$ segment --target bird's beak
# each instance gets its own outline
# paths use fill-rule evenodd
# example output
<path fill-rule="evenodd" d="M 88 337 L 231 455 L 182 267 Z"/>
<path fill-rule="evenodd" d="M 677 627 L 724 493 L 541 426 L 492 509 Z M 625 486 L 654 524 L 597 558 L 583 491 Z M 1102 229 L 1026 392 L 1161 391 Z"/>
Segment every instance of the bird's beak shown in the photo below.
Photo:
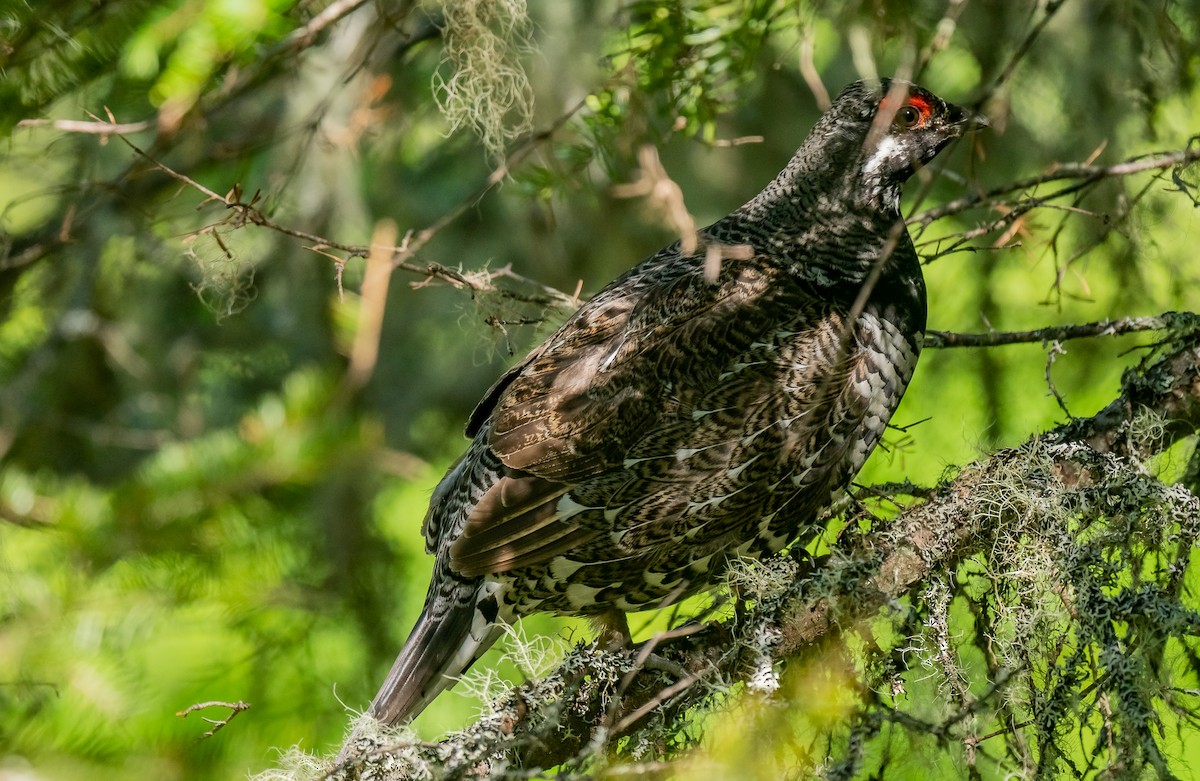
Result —
<path fill-rule="evenodd" d="M 979 113 L 968 112 L 968 116 L 965 122 L 964 130 L 978 130 L 985 129 L 990 127 L 990 122 L 986 115 Z"/>
<path fill-rule="evenodd" d="M 986 128 L 990 126 L 990 122 L 984 114 L 950 104 L 948 118 L 949 124 L 959 127 L 964 132 Z"/>

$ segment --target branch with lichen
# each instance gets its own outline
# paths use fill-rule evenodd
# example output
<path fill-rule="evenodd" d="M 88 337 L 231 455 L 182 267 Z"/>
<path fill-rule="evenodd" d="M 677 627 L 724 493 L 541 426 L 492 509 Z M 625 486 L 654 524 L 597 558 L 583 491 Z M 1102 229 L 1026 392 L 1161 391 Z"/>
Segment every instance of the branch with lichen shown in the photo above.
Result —
<path fill-rule="evenodd" d="M 495 271 L 464 272 L 435 263 L 418 264 L 412 259 L 437 233 L 464 213 L 470 206 L 503 181 L 510 169 L 528 154 L 536 144 L 545 141 L 572 115 L 573 111 L 561 117 L 558 123 L 530 138 L 524 147 L 493 171 L 478 190 L 434 223 L 419 231 L 408 231 L 399 244 L 383 248 L 392 254 L 391 263 L 394 268 L 423 276 L 427 282 L 436 279 L 474 294 L 493 293 L 519 301 L 546 306 L 578 306 L 578 298 L 515 273 L 507 266 Z M 118 135 L 137 155 L 167 175 L 205 196 L 206 201 L 222 204 L 231 213 L 226 218 L 198 230 L 192 235 L 211 235 L 220 243 L 220 230 L 241 228 L 254 225 L 307 242 L 310 250 L 327 255 L 331 250 L 346 253 L 344 258 L 334 256 L 339 272 L 349 258 L 367 258 L 377 247 L 347 243 L 330 239 L 273 221 L 259 206 L 260 193 L 248 197 L 237 185 L 224 196 L 155 159 L 123 136 Z M 495 279 L 508 278 L 537 292 L 527 293 L 497 286 Z"/>
<path fill-rule="evenodd" d="M 1127 375 L 1120 396 L 1093 418 L 1079 419 L 962 469 L 888 523 L 873 518 L 867 531 L 847 532 L 831 552 L 815 560 L 801 549 L 766 562 L 737 564 L 730 575 L 734 591 L 744 600 L 732 619 L 685 626 L 636 648 L 608 652 L 582 643 L 550 674 L 506 692 L 483 719 L 439 743 L 416 741 L 406 732 L 359 736 L 346 761 L 318 778 L 538 778 L 557 766 L 556 777 L 618 777 L 630 763 L 672 762 L 679 773 L 701 753 L 688 726 L 707 712 L 778 697 L 780 667 L 799 666 L 848 634 L 866 634 L 870 621 L 891 616 L 910 636 L 907 648 L 947 682 L 945 710 L 937 719 L 909 712 L 895 691 L 904 671 L 889 661 L 861 682 L 858 707 L 811 773 L 848 778 L 864 760 L 864 745 L 887 729 L 906 729 L 935 738 L 969 764 L 1023 762 L 1052 767 L 1072 759 L 1068 726 L 1109 729 L 1109 746 L 1089 759 L 1092 769 L 1145 765 L 1170 778 L 1169 758 L 1163 751 L 1164 709 L 1195 721 L 1197 692 L 1179 683 L 1200 668 L 1196 655 L 1163 652 L 1200 635 L 1200 618 L 1183 582 L 1200 526 L 1200 504 L 1185 486 L 1162 483 L 1142 465 L 1200 427 L 1200 331 L 1194 318 L 1176 315 L 1156 353 Z M 970 687 L 955 644 L 972 641 L 986 650 L 988 691 Z M 978 613 L 972 636 L 960 641 L 949 625 L 952 599 L 966 595 Z"/>
<path fill-rule="evenodd" d="M 1157 331 L 1193 323 L 1196 317 L 1193 313 L 1165 313 L 1159 316 L 1113 319 L 1093 322 L 1053 326 L 1025 331 L 1009 332 L 965 333 L 933 330 L 926 332 L 924 346 L 930 348 L 992 347 L 1017 344 L 1038 343 L 1047 343 L 1103 336 L 1115 336 L 1148 331 Z"/>
<path fill-rule="evenodd" d="M 1155 173 L 1155 180 L 1168 179 L 1172 190 L 1181 193 L 1196 203 L 1200 203 L 1200 187 L 1183 175 L 1200 160 L 1200 136 L 1193 136 L 1183 149 L 1149 155 L 1140 155 L 1109 165 L 1081 163 L 1058 164 L 1045 173 L 1012 181 L 986 190 L 978 190 L 938 206 L 915 213 L 905 221 L 915 232 L 919 250 L 927 263 L 957 252 L 974 252 L 983 249 L 971 243 L 981 237 L 1000 231 L 1007 231 L 993 249 L 1009 246 L 1008 240 L 1027 215 L 1038 209 L 1051 208 L 1073 213 L 1093 214 L 1080 206 L 1082 198 L 1102 182 L 1143 173 Z M 929 226 L 941 219 L 985 206 L 999 215 L 968 230 L 944 237 L 922 242 L 921 237 Z M 1122 213 L 1114 216 L 1095 214 L 1110 229 L 1129 214 L 1129 207 L 1151 191 L 1148 184 L 1134 195 Z M 1042 192 L 1043 185 L 1063 185 L 1046 192 Z"/>

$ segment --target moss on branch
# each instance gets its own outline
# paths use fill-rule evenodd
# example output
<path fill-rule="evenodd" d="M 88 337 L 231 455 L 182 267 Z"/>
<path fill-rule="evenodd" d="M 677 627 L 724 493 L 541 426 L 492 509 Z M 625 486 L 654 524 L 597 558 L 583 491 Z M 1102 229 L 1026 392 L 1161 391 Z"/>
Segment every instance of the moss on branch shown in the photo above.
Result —
<path fill-rule="evenodd" d="M 1065 771 L 1087 776 L 1136 769 L 1165 778 L 1173 777 L 1172 731 L 1196 720 L 1200 619 L 1188 569 L 1200 525 L 1200 504 L 1186 485 L 1162 482 L 1145 464 L 1197 430 L 1200 419 L 1200 347 L 1194 327 L 1179 327 L 1125 379 L 1121 394 L 1095 417 L 1077 420 L 963 468 L 889 521 L 854 522 L 831 552 L 815 560 L 801 550 L 764 562 L 738 563 L 731 578 L 742 602 L 733 618 L 685 628 L 641 647 L 610 652 L 581 643 L 548 675 L 511 690 L 478 722 L 438 743 L 415 742 L 408 733 L 367 733 L 345 764 L 323 772 L 327 778 L 515 778 L 557 777 L 619 777 L 632 768 L 683 771 L 706 756 L 702 737 L 714 711 L 747 712 L 747 701 L 787 708 L 787 688 L 779 685 L 788 668 L 827 664 L 831 647 L 850 660 L 857 678 L 852 709 L 796 754 L 799 773 L 843 779 L 888 764 L 915 742 L 926 741 L 976 777 L 987 766 L 1027 777 L 1054 777 Z M 905 692 L 930 678 L 942 689 L 940 710 Z"/>

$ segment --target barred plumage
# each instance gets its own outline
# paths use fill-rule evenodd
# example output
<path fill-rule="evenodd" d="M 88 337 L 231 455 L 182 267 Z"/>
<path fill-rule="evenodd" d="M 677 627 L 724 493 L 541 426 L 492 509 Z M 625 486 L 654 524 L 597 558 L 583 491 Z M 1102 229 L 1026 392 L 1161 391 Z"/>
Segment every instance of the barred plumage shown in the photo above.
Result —
<path fill-rule="evenodd" d="M 699 233 L 700 250 L 687 256 L 675 242 L 613 281 L 489 390 L 467 424 L 472 444 L 435 490 L 423 531 L 437 562 L 424 613 L 370 709 L 386 724 L 411 718 L 491 645 L 503 625 L 533 611 L 594 615 L 656 607 L 712 586 L 733 556 L 768 556 L 807 531 L 836 492 L 845 488 L 881 437 L 915 369 L 926 318 L 925 287 L 914 248 L 900 221 L 901 184 L 977 118 L 915 85 L 852 83 L 826 112 L 783 172 L 749 203 Z M 724 259 L 714 280 L 705 276 L 705 249 L 713 244 L 740 248 Z"/>

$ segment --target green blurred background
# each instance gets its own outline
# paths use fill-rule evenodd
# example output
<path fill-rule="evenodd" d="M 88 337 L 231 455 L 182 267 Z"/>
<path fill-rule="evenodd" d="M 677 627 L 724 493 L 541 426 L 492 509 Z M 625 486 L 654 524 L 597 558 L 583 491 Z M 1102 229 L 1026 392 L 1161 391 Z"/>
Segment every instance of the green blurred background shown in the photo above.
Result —
<path fill-rule="evenodd" d="M 1153 151 L 1183 149 L 1200 129 L 1200 3 L 1103 0 L 1064 2 L 551 2 L 474 4 L 340 3 L 349 13 L 321 27 L 322 2 L 203 0 L 32 3 L 0 1 L 0 710 L 0 778 L 234 778 L 272 766 L 280 748 L 335 749 L 350 715 L 369 702 L 421 606 L 430 567 L 418 529 L 433 485 L 463 446 L 461 430 L 474 402 L 504 368 L 569 313 L 495 293 L 472 293 L 401 270 L 392 275 L 377 364 L 361 389 L 346 382 L 364 263 L 338 251 L 252 225 L 152 164 L 121 139 L 23 120 L 106 120 L 147 124 L 126 138 L 153 159 L 222 195 L 236 186 L 275 222 L 335 241 L 363 246 L 383 218 L 417 231 L 466 204 L 410 261 L 472 271 L 500 268 L 583 297 L 674 236 L 643 198 L 618 197 L 612 186 L 638 179 L 638 149 L 651 143 L 701 225 L 739 206 L 777 173 L 821 112 L 804 74 L 809 63 L 832 93 L 863 73 L 918 67 L 917 81 L 954 102 L 982 102 L 994 129 L 946 154 L 932 183 L 909 186 L 908 213 L 1073 162 L 1112 163 Z M 1072 209 L 1042 208 L 929 262 L 930 328 L 960 331 L 1008 330 L 1200 308 L 1200 211 L 1169 179 L 1146 175 L 1096 184 Z M 928 350 L 894 423 L 900 425 L 859 479 L 933 484 L 945 470 L 1067 419 L 1047 385 L 1048 349 L 1037 344 L 981 350 Z M 1111 399 L 1141 337 L 1070 342 L 1048 371 L 1071 414 L 1089 415 Z M 416 722 L 428 738 L 468 721 L 478 702 L 449 693 Z M 918 240 L 931 259 L 941 238 L 985 225 L 1001 211 L 982 208 L 936 222 Z M 218 710 L 177 717 L 191 703 L 244 700 L 252 707 L 211 738 L 200 739 Z M 503 146 L 525 154 L 499 186 L 478 195 Z M 587 636 L 578 624 L 543 617 L 525 622 L 527 635 Z M 517 279 L 495 281 L 520 295 L 539 291 Z M 527 146 L 523 129 L 555 131 Z"/>

